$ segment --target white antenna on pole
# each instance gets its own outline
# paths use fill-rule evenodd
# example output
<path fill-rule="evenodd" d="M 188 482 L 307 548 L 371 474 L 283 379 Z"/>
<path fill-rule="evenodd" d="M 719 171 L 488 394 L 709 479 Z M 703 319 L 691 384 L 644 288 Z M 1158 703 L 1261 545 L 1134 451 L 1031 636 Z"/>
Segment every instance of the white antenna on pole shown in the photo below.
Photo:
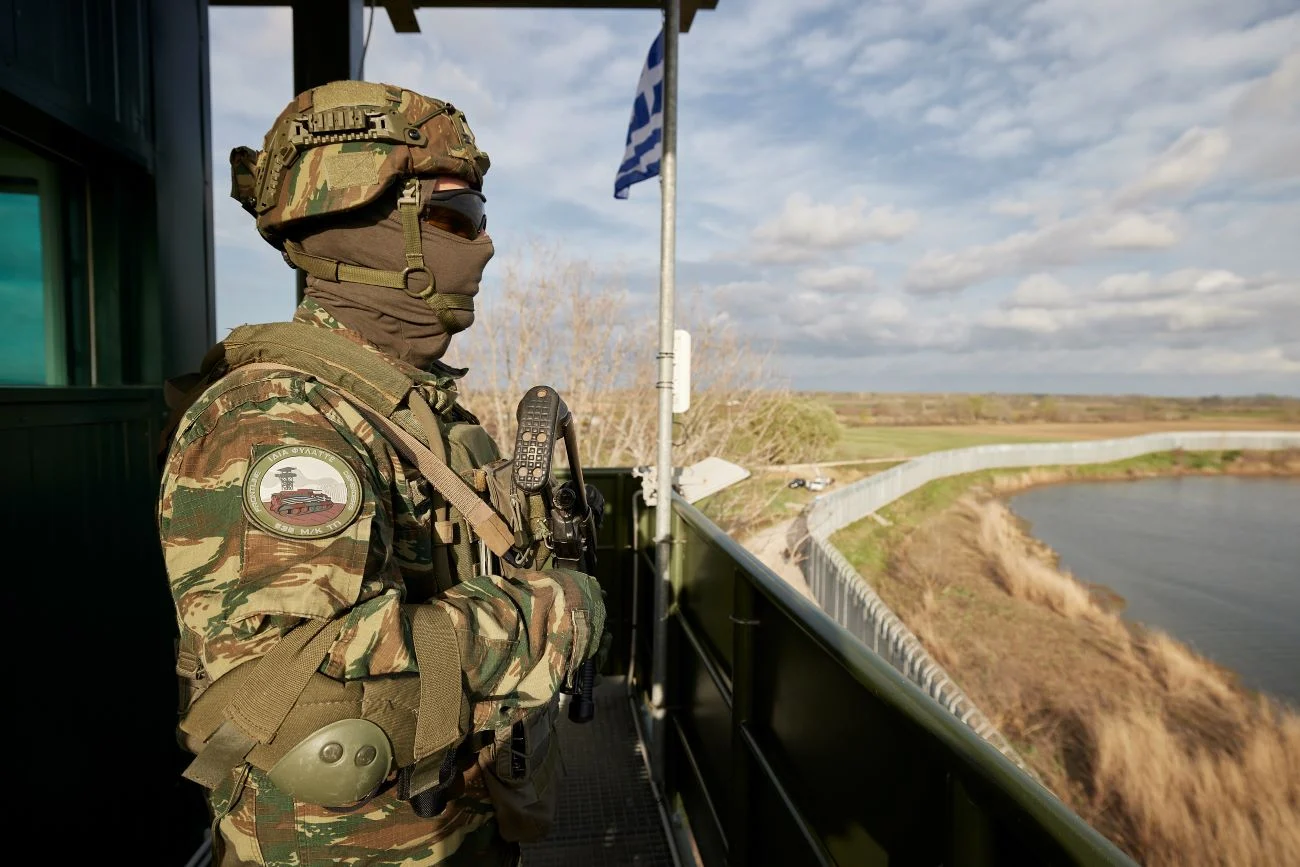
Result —
<path fill-rule="evenodd" d="M 691 335 L 687 330 L 676 329 L 674 333 L 673 352 L 673 362 L 672 413 L 679 414 L 687 412 L 690 408 L 691 396 Z"/>

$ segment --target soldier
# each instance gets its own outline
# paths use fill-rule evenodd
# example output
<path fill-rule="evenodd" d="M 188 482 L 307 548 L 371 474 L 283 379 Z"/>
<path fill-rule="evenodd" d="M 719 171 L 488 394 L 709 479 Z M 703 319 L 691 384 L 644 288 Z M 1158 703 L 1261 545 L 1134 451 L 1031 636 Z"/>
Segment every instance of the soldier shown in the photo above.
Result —
<path fill-rule="evenodd" d="M 544 835 L 554 812 L 558 765 L 552 730 L 557 692 L 597 650 L 605 617 L 601 594 L 593 577 L 550 567 L 529 498 L 515 495 L 495 443 L 456 398 L 461 371 L 439 362 L 453 334 L 471 326 L 480 277 L 494 250 L 486 231 L 482 182 L 489 165 L 460 111 L 450 104 L 386 85 L 348 80 L 300 94 L 279 117 L 258 153 L 242 147 L 232 153 L 233 195 L 255 217 L 259 233 L 308 275 L 305 297 L 290 323 L 240 327 L 209 353 L 170 441 L 157 516 L 180 631 L 178 670 L 182 677 L 181 742 L 198 756 L 185 774 L 207 788 L 218 864 L 515 864 L 520 841 Z"/>

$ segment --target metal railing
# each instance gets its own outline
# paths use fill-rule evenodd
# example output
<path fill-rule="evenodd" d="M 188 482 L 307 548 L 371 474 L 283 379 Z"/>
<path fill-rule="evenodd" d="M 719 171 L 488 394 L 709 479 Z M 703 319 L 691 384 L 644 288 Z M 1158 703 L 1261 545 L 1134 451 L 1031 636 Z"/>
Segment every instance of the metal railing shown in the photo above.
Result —
<path fill-rule="evenodd" d="M 668 622 L 668 702 L 664 797 L 689 830 L 704 865 L 941 863 L 953 865 L 1034 864 L 1132 864 L 1125 855 L 961 722 L 731 539 L 697 510 L 676 496 L 673 505 L 673 603 Z M 652 594 L 646 586 L 653 525 L 644 512 L 632 522 L 640 573 L 631 596 L 638 608 L 627 620 L 645 625 Z M 648 675 L 638 662 L 631 679 L 634 692 L 647 705 Z M 639 629 L 632 657 L 648 660 L 646 630 Z"/>

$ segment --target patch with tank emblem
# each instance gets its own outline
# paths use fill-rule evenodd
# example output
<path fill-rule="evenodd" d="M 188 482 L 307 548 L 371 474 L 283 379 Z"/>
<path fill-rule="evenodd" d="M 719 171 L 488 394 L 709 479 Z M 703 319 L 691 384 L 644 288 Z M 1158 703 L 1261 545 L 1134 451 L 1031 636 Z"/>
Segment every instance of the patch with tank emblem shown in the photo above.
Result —
<path fill-rule="evenodd" d="M 347 462 L 331 451 L 311 446 L 279 446 L 271 449 L 255 459 L 243 485 L 244 512 L 262 529 L 285 538 L 317 538 L 332 535 L 346 528 L 358 515 L 363 501 L 358 475 Z"/>

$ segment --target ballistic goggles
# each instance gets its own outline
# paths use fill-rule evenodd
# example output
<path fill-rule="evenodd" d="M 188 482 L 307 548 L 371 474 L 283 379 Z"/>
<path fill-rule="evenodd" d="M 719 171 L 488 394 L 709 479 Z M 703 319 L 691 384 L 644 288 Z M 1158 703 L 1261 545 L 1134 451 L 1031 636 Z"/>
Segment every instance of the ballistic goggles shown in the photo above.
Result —
<path fill-rule="evenodd" d="M 421 219 L 432 226 L 470 240 L 475 240 L 486 231 L 485 197 L 481 192 L 467 188 L 452 188 L 429 193 L 423 204 Z"/>

